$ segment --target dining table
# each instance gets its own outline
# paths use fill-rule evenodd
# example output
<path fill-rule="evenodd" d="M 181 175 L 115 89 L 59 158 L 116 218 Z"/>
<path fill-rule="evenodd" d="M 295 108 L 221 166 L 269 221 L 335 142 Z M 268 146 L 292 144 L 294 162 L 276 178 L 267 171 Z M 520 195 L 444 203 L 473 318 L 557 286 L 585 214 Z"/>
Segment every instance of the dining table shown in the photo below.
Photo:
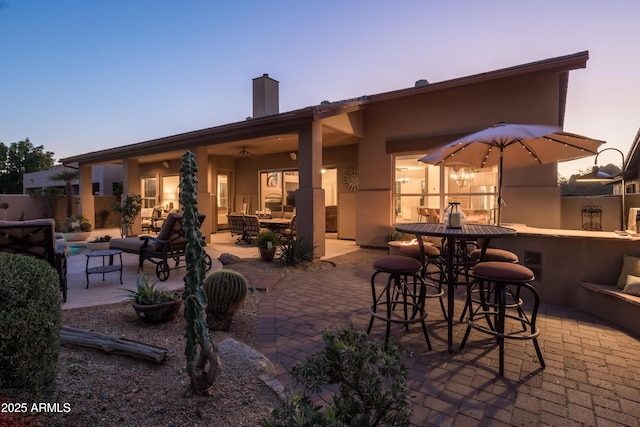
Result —
<path fill-rule="evenodd" d="M 291 220 L 290 218 L 259 218 L 260 225 L 269 229 L 276 232 L 282 229 L 289 227 Z"/>
<path fill-rule="evenodd" d="M 442 237 L 445 251 L 447 294 L 447 307 L 448 349 L 449 353 L 453 353 L 453 326 L 455 287 L 458 271 L 455 267 L 455 252 L 457 242 L 464 242 L 472 240 L 481 240 L 481 255 L 480 260 L 482 260 L 491 239 L 508 237 L 517 235 L 516 230 L 507 227 L 487 224 L 474 224 L 466 223 L 460 228 L 453 228 L 444 223 L 405 223 L 395 225 L 396 231 L 408 234 L 414 234 L 420 242 L 422 236 Z"/>

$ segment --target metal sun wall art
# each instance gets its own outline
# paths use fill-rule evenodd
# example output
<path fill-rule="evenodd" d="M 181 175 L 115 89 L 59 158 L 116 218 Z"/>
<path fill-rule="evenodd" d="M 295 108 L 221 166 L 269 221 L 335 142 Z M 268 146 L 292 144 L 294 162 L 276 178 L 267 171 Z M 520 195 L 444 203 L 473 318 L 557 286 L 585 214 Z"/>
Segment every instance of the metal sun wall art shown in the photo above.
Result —
<path fill-rule="evenodd" d="M 350 166 L 346 171 L 344 177 L 344 182 L 345 186 L 349 191 L 353 191 L 358 190 L 359 186 L 359 171 L 357 166 Z"/>

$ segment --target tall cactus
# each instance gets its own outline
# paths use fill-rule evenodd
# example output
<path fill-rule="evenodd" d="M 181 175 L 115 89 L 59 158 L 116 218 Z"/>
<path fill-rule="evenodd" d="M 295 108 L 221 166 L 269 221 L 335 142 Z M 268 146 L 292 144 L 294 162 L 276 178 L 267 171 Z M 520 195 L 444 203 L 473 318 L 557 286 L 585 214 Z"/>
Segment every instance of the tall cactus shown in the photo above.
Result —
<path fill-rule="evenodd" d="M 229 331 L 233 316 L 247 296 L 247 283 L 245 278 L 239 273 L 232 270 L 217 270 L 206 277 L 203 284 L 203 290 L 207 298 L 207 304 L 206 308 L 207 318 L 207 322 L 210 329 L 216 331 Z"/>
<path fill-rule="evenodd" d="M 187 272 L 184 279 L 185 285 L 183 296 L 185 308 L 184 314 L 186 322 L 186 368 L 191 380 L 187 394 L 206 394 L 208 389 L 213 383 L 220 368 L 218 359 L 215 353 L 215 349 L 209 335 L 206 320 L 206 297 L 201 286 L 205 276 L 204 253 L 204 239 L 200 230 L 197 203 L 197 180 L 196 173 L 198 169 L 195 160 L 195 156 L 191 151 L 187 151 L 182 155 L 180 193 L 180 203 L 183 207 L 183 227 L 187 241 L 185 252 Z M 200 346 L 200 354 L 198 355 L 198 346 Z"/>

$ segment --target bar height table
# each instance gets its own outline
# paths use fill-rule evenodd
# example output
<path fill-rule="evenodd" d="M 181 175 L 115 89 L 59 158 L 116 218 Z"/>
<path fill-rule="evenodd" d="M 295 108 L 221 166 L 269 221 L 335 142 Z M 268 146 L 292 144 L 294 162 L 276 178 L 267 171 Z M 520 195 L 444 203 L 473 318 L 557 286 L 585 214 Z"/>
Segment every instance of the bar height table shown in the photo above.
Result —
<path fill-rule="evenodd" d="M 454 267 L 454 262 L 456 241 L 461 240 L 483 239 L 480 261 L 482 260 L 487 247 L 491 238 L 498 238 L 516 236 L 516 230 L 506 227 L 484 224 L 465 224 L 460 228 L 451 228 L 443 223 L 408 223 L 406 224 L 396 224 L 395 229 L 399 232 L 416 235 L 417 239 L 421 241 L 420 236 L 431 236 L 444 238 L 446 243 L 446 272 L 447 286 L 448 338 L 448 349 L 449 353 L 453 353 L 453 322 L 456 274 Z"/>

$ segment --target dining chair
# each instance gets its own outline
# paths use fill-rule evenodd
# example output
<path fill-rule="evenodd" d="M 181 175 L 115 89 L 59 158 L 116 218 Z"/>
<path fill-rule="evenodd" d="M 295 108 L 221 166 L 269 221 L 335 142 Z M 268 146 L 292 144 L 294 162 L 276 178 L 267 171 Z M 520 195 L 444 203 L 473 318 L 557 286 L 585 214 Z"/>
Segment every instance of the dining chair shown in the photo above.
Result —
<path fill-rule="evenodd" d="M 428 211 L 429 218 L 429 222 L 433 222 L 438 223 L 441 221 L 440 216 L 437 209 L 431 208 L 429 208 Z"/>
<path fill-rule="evenodd" d="M 245 235 L 250 241 L 252 237 L 257 237 L 259 233 L 265 230 L 261 226 L 260 221 L 257 215 L 245 215 L 243 216 L 245 231 Z"/>
<path fill-rule="evenodd" d="M 426 222 L 428 222 L 429 216 L 428 212 L 427 212 L 426 208 L 418 206 L 417 208 L 418 216 L 418 222 L 422 222 L 424 218 L 425 223 Z"/>
<path fill-rule="evenodd" d="M 289 225 L 287 228 L 281 230 L 280 233 L 280 237 L 286 241 L 290 241 L 294 239 L 296 235 L 296 216 L 294 213 L 290 220 Z"/>
<path fill-rule="evenodd" d="M 231 236 L 239 235 L 240 237 L 236 240 L 236 244 L 240 244 L 242 242 L 247 242 L 247 235 L 246 237 L 243 215 L 242 213 L 231 213 L 227 215 L 228 221 L 230 228 Z"/>

